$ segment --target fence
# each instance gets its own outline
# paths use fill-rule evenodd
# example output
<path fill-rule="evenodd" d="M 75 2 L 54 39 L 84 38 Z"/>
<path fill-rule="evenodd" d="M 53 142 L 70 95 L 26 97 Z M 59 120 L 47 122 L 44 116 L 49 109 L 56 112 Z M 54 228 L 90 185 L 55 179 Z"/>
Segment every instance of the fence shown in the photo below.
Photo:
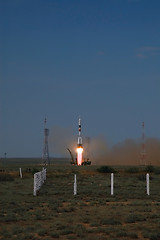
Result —
<path fill-rule="evenodd" d="M 34 186 L 33 195 L 36 196 L 38 191 L 39 191 L 41 187 L 44 183 L 46 179 L 46 169 L 43 168 L 43 170 L 34 174 Z"/>
<path fill-rule="evenodd" d="M 43 170 L 34 174 L 34 188 L 33 195 L 36 196 L 38 191 L 39 191 L 41 187 L 44 183 L 46 179 L 46 169 L 43 169 Z M 147 195 L 150 195 L 149 177 L 149 176 L 148 172 L 146 175 L 146 189 Z M 111 195 L 114 195 L 114 175 L 115 174 L 111 173 Z M 77 195 L 77 182 L 76 173 L 74 176 L 74 195 Z"/>
<path fill-rule="evenodd" d="M 146 176 L 146 191 L 147 195 L 150 195 L 150 191 L 149 180 L 149 173 L 147 173 Z M 110 183 L 111 189 L 111 195 L 114 195 L 114 175 L 115 174 L 111 173 L 111 180 L 110 178 L 111 185 Z M 74 186 L 73 184 L 74 191 L 73 191 L 75 196 L 76 194 L 77 196 L 77 182 L 76 173 L 74 176 Z"/>

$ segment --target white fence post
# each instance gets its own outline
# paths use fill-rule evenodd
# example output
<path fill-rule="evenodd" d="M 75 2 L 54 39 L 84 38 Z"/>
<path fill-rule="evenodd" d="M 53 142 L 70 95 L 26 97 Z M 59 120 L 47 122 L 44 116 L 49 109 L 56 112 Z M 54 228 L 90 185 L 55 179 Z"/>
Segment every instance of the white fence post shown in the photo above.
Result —
<path fill-rule="evenodd" d="M 149 180 L 149 173 L 147 173 L 146 176 L 146 181 L 147 191 L 147 195 L 150 195 Z"/>
<path fill-rule="evenodd" d="M 23 169 L 19 168 L 20 178 L 24 177 L 22 175 L 22 170 Z"/>
<path fill-rule="evenodd" d="M 74 195 L 78 194 L 77 193 L 77 184 L 76 173 L 74 176 Z"/>
<path fill-rule="evenodd" d="M 114 193 L 114 188 L 113 190 L 114 184 L 114 175 L 115 174 L 111 173 L 111 195 L 115 194 Z"/>

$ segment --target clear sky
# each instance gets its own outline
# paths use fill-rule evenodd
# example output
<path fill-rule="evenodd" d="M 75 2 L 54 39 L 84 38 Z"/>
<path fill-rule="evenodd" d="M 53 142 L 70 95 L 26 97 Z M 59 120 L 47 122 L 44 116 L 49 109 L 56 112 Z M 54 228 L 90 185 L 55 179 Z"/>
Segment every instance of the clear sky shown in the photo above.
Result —
<path fill-rule="evenodd" d="M 48 127 L 52 129 L 56 126 L 62 129 L 71 128 L 76 139 L 78 129 L 77 125 L 79 114 L 82 119 L 82 134 L 91 137 L 102 136 L 112 145 L 122 141 L 128 138 L 137 139 L 141 137 L 141 122 L 145 121 L 145 132 L 148 137 L 160 138 L 160 11 L 160 0 L 13 0 L 0 0 L 0 158 L 7 152 L 7 157 L 20 157 L 41 156 L 43 141 L 43 122 L 46 115 Z"/>

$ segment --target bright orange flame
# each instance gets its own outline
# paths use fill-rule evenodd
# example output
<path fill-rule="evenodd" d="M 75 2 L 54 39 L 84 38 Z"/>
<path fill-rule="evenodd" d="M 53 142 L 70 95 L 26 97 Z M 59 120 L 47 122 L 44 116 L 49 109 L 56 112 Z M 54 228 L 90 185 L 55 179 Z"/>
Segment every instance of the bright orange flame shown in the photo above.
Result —
<path fill-rule="evenodd" d="M 78 147 L 77 150 L 77 165 L 82 165 L 82 156 L 83 148 L 82 147 Z"/>

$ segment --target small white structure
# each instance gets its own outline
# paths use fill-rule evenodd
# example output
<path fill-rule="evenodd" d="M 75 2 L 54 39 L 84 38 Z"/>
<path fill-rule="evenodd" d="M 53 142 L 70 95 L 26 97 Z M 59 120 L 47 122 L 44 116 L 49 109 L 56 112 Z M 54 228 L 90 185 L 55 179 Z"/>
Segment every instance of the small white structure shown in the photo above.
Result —
<path fill-rule="evenodd" d="M 146 176 L 146 183 L 147 191 L 147 195 L 150 195 L 150 191 L 149 182 L 149 173 L 147 173 Z"/>
<path fill-rule="evenodd" d="M 36 196 L 37 195 L 37 191 L 39 191 L 39 190 L 44 183 L 46 179 L 46 169 L 43 168 L 43 170 L 34 174 L 34 186 L 33 195 Z"/>
<path fill-rule="evenodd" d="M 74 176 L 74 195 L 77 195 L 77 184 L 76 173 Z"/>
<path fill-rule="evenodd" d="M 114 193 L 114 175 L 115 174 L 111 173 L 111 195 L 115 194 Z"/>
<path fill-rule="evenodd" d="M 23 169 L 19 168 L 20 178 L 24 177 L 22 175 L 22 170 Z"/>

